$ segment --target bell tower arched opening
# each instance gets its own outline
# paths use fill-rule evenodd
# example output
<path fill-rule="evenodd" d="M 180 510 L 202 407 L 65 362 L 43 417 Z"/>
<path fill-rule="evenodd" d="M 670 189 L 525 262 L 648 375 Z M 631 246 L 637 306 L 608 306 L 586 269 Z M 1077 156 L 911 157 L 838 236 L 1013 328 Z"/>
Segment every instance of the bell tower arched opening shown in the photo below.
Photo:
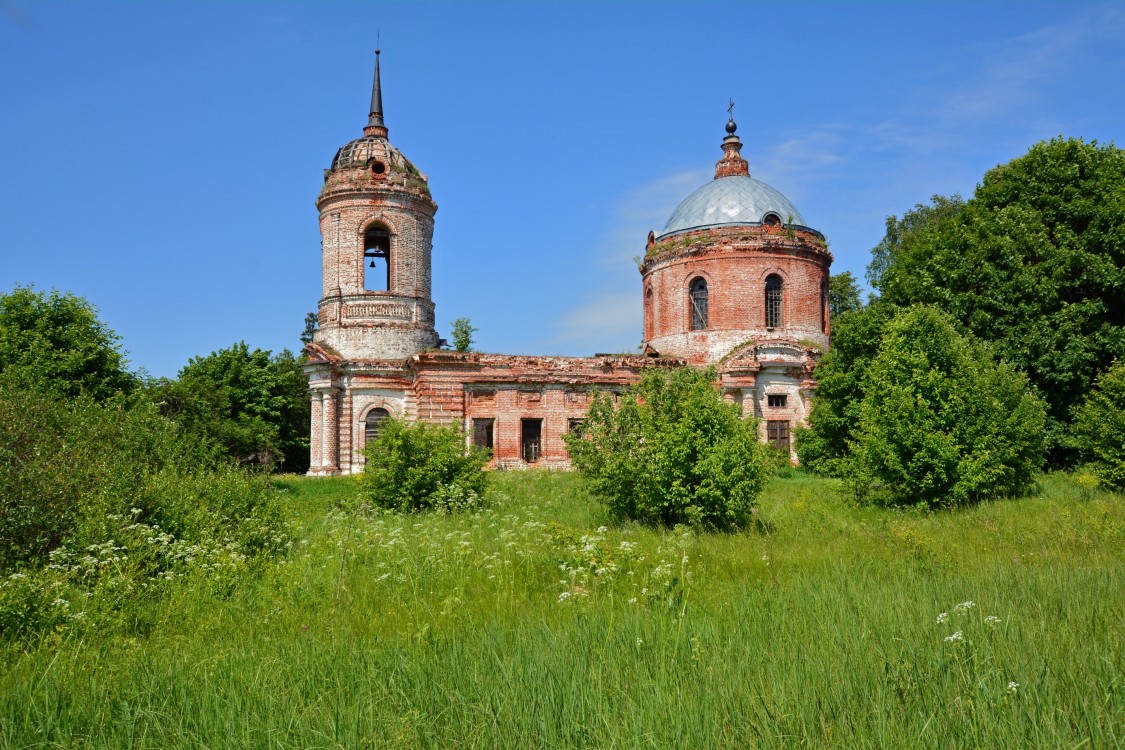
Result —
<path fill-rule="evenodd" d="M 363 233 L 364 290 L 369 291 L 391 291 L 390 279 L 391 237 L 386 228 L 374 224 Z"/>

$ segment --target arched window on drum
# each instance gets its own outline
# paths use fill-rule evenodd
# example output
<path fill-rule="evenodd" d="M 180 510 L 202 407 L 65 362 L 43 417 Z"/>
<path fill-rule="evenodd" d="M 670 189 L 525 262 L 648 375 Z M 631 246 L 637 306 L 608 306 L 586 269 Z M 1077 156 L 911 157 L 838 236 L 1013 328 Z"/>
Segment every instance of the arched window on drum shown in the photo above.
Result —
<path fill-rule="evenodd" d="M 783 324 L 783 281 L 777 274 L 772 274 L 766 278 L 765 291 L 765 320 L 766 328 L 780 328 Z"/>
<path fill-rule="evenodd" d="M 690 282 L 689 293 L 691 330 L 707 330 L 709 319 L 709 313 L 708 309 L 709 297 L 708 285 L 705 279 L 698 277 Z"/>

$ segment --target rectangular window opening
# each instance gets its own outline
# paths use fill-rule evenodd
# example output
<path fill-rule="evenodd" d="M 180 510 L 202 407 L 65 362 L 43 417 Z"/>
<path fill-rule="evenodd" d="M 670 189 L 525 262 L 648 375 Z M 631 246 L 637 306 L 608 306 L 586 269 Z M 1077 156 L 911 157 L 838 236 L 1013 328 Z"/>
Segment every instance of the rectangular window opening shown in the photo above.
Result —
<path fill-rule="evenodd" d="M 472 421 L 472 444 L 477 447 L 492 450 L 494 447 L 494 424 L 495 420 L 492 418 L 474 418 Z"/>
<path fill-rule="evenodd" d="M 790 452 L 790 423 L 786 420 L 769 420 L 767 423 L 767 442 L 777 448 L 786 452 Z"/>
<path fill-rule="evenodd" d="M 585 419 L 579 418 L 570 418 L 568 421 L 568 433 L 580 438 L 584 437 L 584 425 Z"/>
<path fill-rule="evenodd" d="M 767 406 L 773 408 L 783 408 L 787 406 L 787 395 L 783 394 L 767 394 Z"/>
<path fill-rule="evenodd" d="M 524 461 L 531 463 L 537 462 L 540 458 L 542 453 L 542 419 L 521 419 L 521 453 Z"/>

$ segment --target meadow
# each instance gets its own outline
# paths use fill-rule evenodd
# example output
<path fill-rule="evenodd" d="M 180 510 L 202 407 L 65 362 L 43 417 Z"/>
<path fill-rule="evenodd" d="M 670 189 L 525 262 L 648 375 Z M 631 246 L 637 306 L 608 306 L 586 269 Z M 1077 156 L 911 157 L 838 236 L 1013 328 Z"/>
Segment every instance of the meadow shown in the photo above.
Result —
<path fill-rule="evenodd" d="M 852 505 L 835 482 L 796 472 L 770 480 L 753 529 L 728 535 L 611 524 L 572 473 L 496 472 L 482 509 L 472 513 L 395 515 L 371 510 L 357 501 L 355 479 L 275 479 L 289 517 L 293 548 L 233 588 L 211 586 L 204 575 L 183 580 L 131 629 L 84 623 L 0 651 L 0 748 L 732 748 L 767 747 L 932 748 L 986 747 L 1125 748 L 1125 501 L 1061 474 L 1046 476 L 1033 496 L 940 513 L 881 509 Z"/>

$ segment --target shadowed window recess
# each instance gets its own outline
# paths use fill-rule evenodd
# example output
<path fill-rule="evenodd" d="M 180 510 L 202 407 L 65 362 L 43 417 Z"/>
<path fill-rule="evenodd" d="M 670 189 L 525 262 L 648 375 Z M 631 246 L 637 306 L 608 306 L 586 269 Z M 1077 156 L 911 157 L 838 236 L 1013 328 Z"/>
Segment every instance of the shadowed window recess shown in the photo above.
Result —
<path fill-rule="evenodd" d="M 494 418 L 474 418 L 472 421 L 472 444 L 477 447 L 492 450 L 494 447 Z"/>
<path fill-rule="evenodd" d="M 780 328 L 783 324 L 783 281 L 777 274 L 772 274 L 766 279 L 765 290 L 765 323 L 767 328 Z"/>
<path fill-rule="evenodd" d="M 707 281 L 701 277 L 697 277 L 691 283 L 689 289 L 689 296 L 691 312 L 691 330 L 705 330 L 708 326 L 708 311 L 709 295 Z"/>
<path fill-rule="evenodd" d="M 790 424 L 788 420 L 769 420 L 767 423 L 767 443 L 788 453 L 790 449 Z"/>
<path fill-rule="evenodd" d="M 368 412 L 365 419 L 365 444 L 369 444 L 378 437 L 383 422 L 391 416 L 387 409 L 381 407 L 377 407 Z"/>

